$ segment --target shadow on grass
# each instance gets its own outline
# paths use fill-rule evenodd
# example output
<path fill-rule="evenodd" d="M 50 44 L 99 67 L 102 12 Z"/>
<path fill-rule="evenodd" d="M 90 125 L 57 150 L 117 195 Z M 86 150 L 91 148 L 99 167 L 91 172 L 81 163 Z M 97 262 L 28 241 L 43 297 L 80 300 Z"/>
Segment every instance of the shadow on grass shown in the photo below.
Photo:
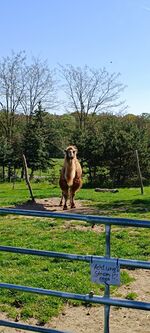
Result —
<path fill-rule="evenodd" d="M 55 211 L 56 209 L 54 208 L 59 206 L 58 205 L 50 204 L 52 205 L 48 204 L 47 206 L 47 200 L 43 200 L 43 202 L 38 202 L 37 200 L 33 201 L 31 200 L 29 200 L 25 202 L 24 203 L 15 205 L 15 208 L 20 209 L 30 210 L 43 211 L 47 211 L 49 209 L 51 211 Z"/>
<path fill-rule="evenodd" d="M 59 198 L 50 198 L 48 199 L 36 199 L 34 203 L 33 201 L 29 200 L 21 204 L 19 204 L 15 205 L 15 208 L 29 210 L 44 211 L 69 213 L 87 215 L 101 215 L 105 216 L 107 215 L 111 216 L 116 215 L 118 216 L 122 214 L 127 214 L 140 215 L 138 216 L 142 218 L 142 213 L 144 217 L 144 215 L 150 212 L 150 199 L 137 199 L 125 200 L 110 202 L 100 202 L 98 203 L 90 201 L 90 204 L 88 205 L 83 203 L 82 200 L 76 201 L 76 208 L 72 209 L 68 206 L 68 210 L 63 212 L 63 208 L 59 206 Z"/>
<path fill-rule="evenodd" d="M 115 201 L 111 203 L 105 203 L 103 202 L 96 204 L 96 206 L 101 212 L 109 214 L 129 213 L 137 214 L 135 213 L 141 214 L 150 212 L 150 199 L 144 199 L 140 198 L 142 199 L 130 200 Z"/>
<path fill-rule="evenodd" d="M 68 203 L 68 209 L 64 211 L 62 205 L 61 208 L 59 204 L 60 202 L 60 198 L 58 197 L 52 197 L 54 198 L 42 199 L 35 199 L 35 201 L 29 200 L 20 204 L 16 204 L 15 207 L 15 208 L 19 209 L 30 210 L 43 211 L 56 212 L 77 214 L 88 215 L 98 215 L 99 213 L 99 209 L 98 211 L 97 207 L 87 206 L 88 205 L 85 206 L 83 202 L 79 200 L 76 200 L 76 208 L 70 208 L 70 206 Z"/>

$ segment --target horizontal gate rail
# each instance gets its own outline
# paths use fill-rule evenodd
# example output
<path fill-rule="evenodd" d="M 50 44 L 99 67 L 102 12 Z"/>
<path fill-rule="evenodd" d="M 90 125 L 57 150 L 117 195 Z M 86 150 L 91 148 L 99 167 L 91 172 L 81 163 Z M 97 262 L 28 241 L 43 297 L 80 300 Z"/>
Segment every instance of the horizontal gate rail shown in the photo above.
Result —
<path fill-rule="evenodd" d="M 0 288 L 15 290 L 40 294 L 50 296 L 59 297 L 64 298 L 77 300 L 90 303 L 107 305 L 118 306 L 128 308 L 143 310 L 147 310 L 150 311 L 150 303 L 143 302 L 137 301 L 133 301 L 121 299 L 107 298 L 100 296 L 88 294 L 78 294 L 66 292 L 51 290 L 39 288 L 30 287 L 19 285 L 4 283 L 0 283 Z"/>
<path fill-rule="evenodd" d="M 52 258 L 58 258 L 68 260 L 75 260 L 89 262 L 89 263 L 93 261 L 93 259 L 101 261 L 116 261 L 116 258 L 110 257 L 110 243 L 111 225 L 131 227 L 150 228 L 150 220 L 138 220 L 134 219 L 110 217 L 90 215 L 86 215 L 41 211 L 27 210 L 11 208 L 0 208 L 0 215 L 5 215 L 9 214 L 27 216 L 49 218 L 58 218 L 62 219 L 82 221 L 93 224 L 104 224 L 106 237 L 105 255 L 104 257 L 91 255 L 70 254 L 58 252 L 30 249 L 8 246 L 0 246 L 0 251 L 22 254 L 42 256 Z M 85 302 L 104 305 L 104 333 L 109 333 L 109 322 L 110 306 L 116 306 L 141 310 L 146 310 L 150 311 L 150 303 L 145 302 L 111 298 L 110 295 L 110 289 L 109 285 L 105 284 L 105 292 L 103 298 L 102 296 L 94 295 L 92 292 L 88 294 L 79 294 L 66 292 L 55 290 L 51 290 L 6 283 L 0 283 L 0 288 L 28 292 L 45 295 L 77 300 Z M 50 333 L 66 333 L 63 331 L 40 327 L 0 320 L 0 326 L 4 326 L 37 332 Z M 134 260 L 117 258 L 117 262 L 121 267 L 132 268 L 141 268 L 150 269 L 150 261 Z"/>
<path fill-rule="evenodd" d="M 63 218 L 73 220 L 83 221 L 94 224 L 115 225 L 125 226 L 132 227 L 150 228 L 150 221 L 148 220 L 138 220 L 126 218 L 109 217 L 92 215 L 71 214 L 67 213 L 59 213 L 40 211 L 29 210 L 6 208 L 0 208 L 0 215 L 4 215 L 11 214 L 27 216 L 41 217 L 54 218 Z"/>
<path fill-rule="evenodd" d="M 7 246 L 0 246 L 0 251 L 8 252 L 13 253 L 17 253 L 31 255 L 41 256 L 46 257 L 63 259 L 68 260 L 72 260 L 89 262 L 89 263 L 93 261 L 94 260 L 103 261 L 105 257 L 101 256 L 90 255 L 86 255 L 70 254 L 58 252 L 39 250 L 31 249 L 15 247 Z M 150 261 L 146 261 L 134 260 L 117 258 L 118 264 L 123 268 L 128 267 L 132 268 L 137 268 L 150 269 Z M 116 262 L 116 258 L 109 257 L 109 261 L 112 262 Z"/>
<path fill-rule="evenodd" d="M 35 332 L 48 333 L 71 333 L 67 331 L 66 332 L 64 331 L 60 331 L 60 330 L 44 328 L 39 326 L 35 326 L 27 325 L 19 323 L 6 321 L 4 320 L 0 320 L 0 326 L 9 327 L 19 329 L 31 331 Z"/>

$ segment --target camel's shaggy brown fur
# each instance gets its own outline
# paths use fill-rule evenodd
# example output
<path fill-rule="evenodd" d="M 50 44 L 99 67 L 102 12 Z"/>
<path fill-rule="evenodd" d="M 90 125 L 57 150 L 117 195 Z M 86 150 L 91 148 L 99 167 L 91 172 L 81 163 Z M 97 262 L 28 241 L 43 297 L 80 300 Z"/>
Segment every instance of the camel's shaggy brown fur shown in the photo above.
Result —
<path fill-rule="evenodd" d="M 74 146 L 68 146 L 65 151 L 65 156 L 63 168 L 62 168 L 60 176 L 59 184 L 62 191 L 62 197 L 60 202 L 60 206 L 62 206 L 63 202 L 63 197 L 64 199 L 64 203 L 63 210 L 67 209 L 67 202 L 70 191 L 70 204 L 71 208 L 75 208 L 74 198 L 75 194 L 76 191 L 79 190 L 82 185 L 82 178 L 81 180 L 82 174 L 82 169 L 80 164 L 77 158 L 77 148 Z"/>

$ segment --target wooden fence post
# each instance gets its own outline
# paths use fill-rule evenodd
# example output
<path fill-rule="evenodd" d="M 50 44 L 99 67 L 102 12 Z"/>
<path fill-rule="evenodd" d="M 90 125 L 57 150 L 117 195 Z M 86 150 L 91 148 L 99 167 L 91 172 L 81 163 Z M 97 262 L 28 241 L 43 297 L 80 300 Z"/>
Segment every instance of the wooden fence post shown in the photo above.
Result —
<path fill-rule="evenodd" d="M 143 187 L 142 174 L 141 173 L 139 161 L 138 151 L 136 149 L 135 151 L 137 164 L 138 176 L 139 176 L 141 191 L 142 196 L 144 192 Z"/>
<path fill-rule="evenodd" d="M 26 183 L 28 187 L 32 201 L 35 201 L 35 198 L 34 198 L 31 186 L 29 179 L 28 171 L 26 159 L 25 155 L 23 153 L 23 162 L 25 174 L 25 177 Z"/>

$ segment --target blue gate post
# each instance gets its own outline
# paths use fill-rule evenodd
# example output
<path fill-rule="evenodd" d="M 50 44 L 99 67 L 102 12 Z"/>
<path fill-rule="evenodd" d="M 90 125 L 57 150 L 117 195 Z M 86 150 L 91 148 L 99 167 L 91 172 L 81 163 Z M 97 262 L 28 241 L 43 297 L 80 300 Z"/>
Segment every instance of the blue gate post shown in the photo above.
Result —
<path fill-rule="evenodd" d="M 105 225 L 106 244 L 105 247 L 105 258 L 110 258 L 110 240 L 111 226 L 109 225 Z M 110 309 L 110 305 L 105 305 L 104 308 L 104 333 L 109 333 L 109 321 Z M 109 298 L 110 296 L 110 286 L 107 284 L 105 284 L 105 290 L 104 297 Z"/>

